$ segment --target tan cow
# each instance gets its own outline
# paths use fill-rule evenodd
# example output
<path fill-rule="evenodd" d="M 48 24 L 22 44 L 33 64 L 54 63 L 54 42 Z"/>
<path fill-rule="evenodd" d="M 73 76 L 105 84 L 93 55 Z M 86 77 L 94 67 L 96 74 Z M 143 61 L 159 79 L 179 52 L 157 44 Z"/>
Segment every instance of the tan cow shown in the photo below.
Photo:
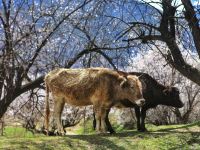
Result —
<path fill-rule="evenodd" d="M 107 131 L 106 127 L 105 122 L 106 113 L 109 113 L 110 108 L 121 100 L 125 99 L 129 99 L 133 103 L 141 106 L 144 102 L 141 89 L 141 84 L 137 77 L 132 75 L 124 76 L 120 75 L 117 71 L 115 71 L 105 68 L 88 68 L 86 69 L 57 69 L 50 72 L 45 76 L 46 92 L 46 108 L 45 127 L 48 134 L 49 122 L 49 92 L 51 92 L 54 100 L 54 115 L 58 130 L 58 133 L 64 134 L 64 130 L 61 124 L 61 116 L 64 105 L 66 103 L 76 106 L 80 106 L 93 105 L 96 116 L 96 128 L 97 132 L 105 132 Z"/>

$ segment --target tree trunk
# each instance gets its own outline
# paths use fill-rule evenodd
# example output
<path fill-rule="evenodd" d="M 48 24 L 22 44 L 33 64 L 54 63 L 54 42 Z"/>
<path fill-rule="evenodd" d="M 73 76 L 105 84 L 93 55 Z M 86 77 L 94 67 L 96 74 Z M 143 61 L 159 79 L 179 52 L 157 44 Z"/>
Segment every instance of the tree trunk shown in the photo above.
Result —
<path fill-rule="evenodd" d="M 169 48 L 171 52 L 172 57 L 170 56 L 169 55 L 168 60 L 173 67 L 177 70 L 183 75 L 192 81 L 196 83 L 200 86 L 200 71 L 192 66 L 186 63 L 183 58 L 179 48 L 173 37 L 164 31 L 162 34 L 162 36 L 164 40 Z"/>
<path fill-rule="evenodd" d="M 6 95 L 0 102 L 0 109 L 1 107 L 0 112 L 0 117 L 1 119 L 6 112 L 9 106 L 13 101 L 10 95 Z"/>

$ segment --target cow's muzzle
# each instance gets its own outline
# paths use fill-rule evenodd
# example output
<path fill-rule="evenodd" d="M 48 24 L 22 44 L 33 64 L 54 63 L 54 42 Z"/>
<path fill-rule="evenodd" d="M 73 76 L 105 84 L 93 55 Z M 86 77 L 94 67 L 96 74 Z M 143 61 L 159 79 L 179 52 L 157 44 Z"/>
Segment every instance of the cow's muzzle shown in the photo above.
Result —
<path fill-rule="evenodd" d="M 136 100 L 135 104 L 136 102 L 136 106 L 137 104 L 140 108 L 141 107 L 145 104 L 145 99 L 140 99 Z"/>
<path fill-rule="evenodd" d="M 184 105 L 185 104 L 181 102 L 178 106 L 178 108 L 182 108 Z"/>

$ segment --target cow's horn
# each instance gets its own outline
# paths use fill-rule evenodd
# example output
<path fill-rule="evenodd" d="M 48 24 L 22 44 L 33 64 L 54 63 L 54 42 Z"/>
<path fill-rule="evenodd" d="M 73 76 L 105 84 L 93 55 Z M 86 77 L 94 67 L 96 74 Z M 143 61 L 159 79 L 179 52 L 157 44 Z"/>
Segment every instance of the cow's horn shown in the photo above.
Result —
<path fill-rule="evenodd" d="M 125 77 L 121 77 L 122 80 L 120 84 L 121 87 L 124 87 L 125 83 L 126 85 L 127 79 Z"/>

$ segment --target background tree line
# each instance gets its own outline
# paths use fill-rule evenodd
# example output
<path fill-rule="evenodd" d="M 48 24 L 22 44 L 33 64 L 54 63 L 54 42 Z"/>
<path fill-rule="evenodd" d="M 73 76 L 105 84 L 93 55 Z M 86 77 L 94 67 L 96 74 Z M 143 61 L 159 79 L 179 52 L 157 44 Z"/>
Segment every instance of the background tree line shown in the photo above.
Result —
<path fill-rule="evenodd" d="M 72 67 L 89 67 L 102 66 L 127 71 L 131 68 L 132 70 L 146 72 L 153 76 L 161 83 L 171 85 L 175 85 L 181 88 L 186 105 L 182 111 L 177 109 L 172 111 L 175 116 L 174 122 L 188 122 L 190 114 L 197 114 L 197 119 L 199 114 L 194 108 L 198 106 L 200 78 L 200 28 L 199 19 L 200 15 L 199 6 L 199 1 L 183 0 L 182 1 L 174 0 L 147 1 L 143 0 L 101 0 L 97 1 L 93 0 L 54 0 L 50 1 L 44 0 L 34 1 L 18 0 L 20 1 L 6 0 L 2 0 L 0 4 L 0 96 L 0 119 L 9 108 L 10 110 L 28 107 L 32 108 L 32 113 L 43 110 L 43 99 L 44 93 L 43 79 L 45 74 L 54 68 L 59 67 L 71 68 Z"/>

